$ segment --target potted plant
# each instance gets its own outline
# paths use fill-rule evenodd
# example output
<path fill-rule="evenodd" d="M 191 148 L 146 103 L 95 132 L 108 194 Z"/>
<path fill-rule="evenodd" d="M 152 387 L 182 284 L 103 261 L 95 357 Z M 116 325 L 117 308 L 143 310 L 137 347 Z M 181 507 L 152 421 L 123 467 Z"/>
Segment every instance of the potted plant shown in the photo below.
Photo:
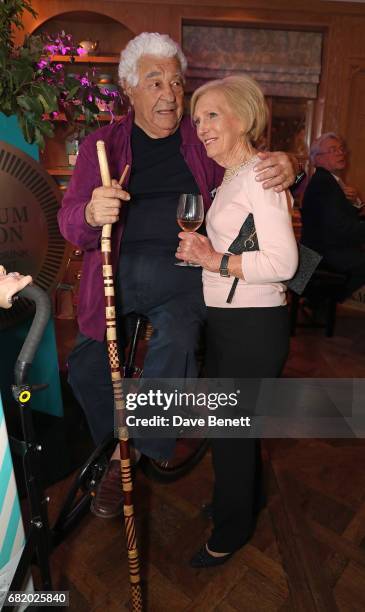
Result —
<path fill-rule="evenodd" d="M 113 120 L 113 102 L 122 100 L 119 90 L 98 87 L 96 70 L 92 69 L 82 74 L 68 73 L 65 69 L 65 64 L 53 61 L 54 54 L 69 55 L 72 59 L 85 53 L 84 49 L 74 44 L 71 35 L 62 32 L 55 35 L 26 36 L 23 45 L 17 47 L 14 42 L 14 31 L 22 27 L 22 17 L 25 10 L 35 17 L 36 15 L 29 0 L 3 0 L 0 4 L 0 111 L 8 116 L 16 115 L 25 139 L 28 143 L 35 143 L 43 150 L 45 145 L 45 137 L 52 137 L 54 133 L 54 121 L 59 114 L 64 114 L 74 132 L 80 137 L 98 125 L 99 106 L 104 103 L 103 108 L 108 109 Z"/>

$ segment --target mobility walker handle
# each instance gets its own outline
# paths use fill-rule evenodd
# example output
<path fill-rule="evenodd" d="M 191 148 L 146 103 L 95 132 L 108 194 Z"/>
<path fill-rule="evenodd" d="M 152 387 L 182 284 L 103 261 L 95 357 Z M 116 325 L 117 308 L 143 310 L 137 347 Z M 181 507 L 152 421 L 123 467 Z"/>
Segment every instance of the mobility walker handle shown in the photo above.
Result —
<path fill-rule="evenodd" d="M 27 491 L 30 519 L 26 541 L 9 590 L 20 591 L 36 554 L 41 577 L 43 590 L 52 591 L 52 581 L 49 562 L 49 556 L 51 549 L 51 541 L 47 510 L 42 484 L 39 453 L 41 446 L 36 443 L 32 417 L 32 411 L 29 407 L 33 390 L 38 390 L 42 385 L 31 386 L 26 383 L 26 377 L 50 317 L 51 309 L 50 299 L 45 291 L 35 285 L 28 285 L 16 294 L 15 298 L 20 297 L 28 299 L 35 303 L 35 314 L 30 328 L 16 361 L 14 368 L 15 383 L 12 388 L 14 398 L 18 404 L 23 434 L 23 440 L 13 439 L 14 451 L 22 457 Z"/>
<path fill-rule="evenodd" d="M 25 383 L 27 372 L 33 361 L 34 356 L 43 335 L 46 326 L 50 317 L 51 309 L 51 303 L 48 294 L 38 286 L 33 284 L 27 286 L 17 294 L 20 297 L 29 299 L 34 301 L 36 310 L 34 318 L 31 327 L 18 356 L 14 369 L 15 384 L 19 386 Z"/>

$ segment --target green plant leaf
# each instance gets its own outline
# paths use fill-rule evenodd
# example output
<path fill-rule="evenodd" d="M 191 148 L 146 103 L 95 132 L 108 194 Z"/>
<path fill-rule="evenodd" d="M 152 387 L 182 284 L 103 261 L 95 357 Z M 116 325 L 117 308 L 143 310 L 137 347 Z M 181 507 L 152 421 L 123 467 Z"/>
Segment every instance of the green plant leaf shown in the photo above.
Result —
<path fill-rule="evenodd" d="M 31 0 L 7 0 L 1 3 L 1 10 L 0 14 L 1 18 L 0 31 L 0 45 L 11 49 L 13 46 L 14 27 L 17 29 L 23 28 L 22 18 L 24 11 L 29 12 L 35 18 L 37 14 L 31 5 Z"/>
<path fill-rule="evenodd" d="M 80 83 L 76 83 L 78 84 L 70 88 L 68 92 L 67 97 L 66 99 L 69 100 L 73 99 L 78 92 L 80 88 Z"/>
<path fill-rule="evenodd" d="M 37 97 L 43 108 L 43 113 L 50 113 L 58 110 L 58 101 L 57 96 L 58 90 L 47 83 L 44 82 L 33 85 L 31 89 L 33 95 Z"/>
<path fill-rule="evenodd" d="M 37 97 L 31 96 L 23 95 L 17 97 L 18 104 L 27 111 L 31 112 L 38 116 L 43 114 L 43 107 L 40 101 Z"/>
<path fill-rule="evenodd" d="M 29 144 L 33 144 L 34 142 L 35 135 L 34 126 L 32 122 L 26 115 L 21 113 L 17 113 L 19 124 L 22 130 L 25 139 Z"/>
<path fill-rule="evenodd" d="M 22 64 L 19 60 L 12 62 L 11 70 L 12 78 L 16 92 L 20 90 L 25 84 L 29 84 L 33 82 L 34 76 L 34 72 L 32 66 L 28 64 Z"/>
<path fill-rule="evenodd" d="M 0 49 L 0 67 L 1 69 L 5 69 L 7 61 L 7 57 L 5 51 L 5 49 Z"/>

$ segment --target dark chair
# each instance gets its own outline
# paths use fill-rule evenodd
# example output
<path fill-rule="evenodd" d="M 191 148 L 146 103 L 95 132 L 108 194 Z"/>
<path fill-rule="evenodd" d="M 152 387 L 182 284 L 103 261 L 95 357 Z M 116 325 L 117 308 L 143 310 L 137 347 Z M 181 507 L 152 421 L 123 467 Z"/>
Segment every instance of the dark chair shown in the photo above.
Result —
<path fill-rule="evenodd" d="M 295 336 L 297 326 L 302 327 L 324 327 L 326 337 L 332 337 L 335 329 L 337 304 L 343 300 L 345 296 L 345 289 L 348 275 L 330 270 L 321 265 L 314 273 L 303 293 L 301 297 L 291 291 L 290 321 L 290 330 L 291 336 Z M 305 323 L 297 324 L 298 312 L 301 298 L 307 300 L 311 307 L 313 314 L 310 320 Z M 319 323 L 316 319 L 316 313 L 320 310 L 324 315 L 324 323 Z"/>

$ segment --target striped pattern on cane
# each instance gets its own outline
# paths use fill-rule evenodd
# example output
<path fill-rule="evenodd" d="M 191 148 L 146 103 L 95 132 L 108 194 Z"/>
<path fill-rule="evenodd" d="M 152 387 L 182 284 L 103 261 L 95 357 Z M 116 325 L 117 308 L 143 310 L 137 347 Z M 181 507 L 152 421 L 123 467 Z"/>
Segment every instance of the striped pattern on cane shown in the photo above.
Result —
<path fill-rule="evenodd" d="M 132 497 L 133 489 L 128 435 L 128 431 L 125 422 L 125 406 L 117 345 L 115 305 L 115 298 L 111 257 L 111 240 L 112 224 L 105 224 L 102 229 L 101 248 L 102 257 L 105 301 L 107 347 L 113 388 L 115 409 L 118 427 L 121 462 L 120 460 L 122 486 L 124 498 L 124 514 L 131 590 L 132 610 L 136 612 L 142 612 L 143 606 L 140 579 L 139 562 L 135 528 L 134 509 Z M 111 180 L 105 148 L 105 143 L 99 139 L 96 144 L 100 170 L 103 186 L 111 186 Z M 122 184 L 128 169 L 127 165 L 119 182 Z"/>

